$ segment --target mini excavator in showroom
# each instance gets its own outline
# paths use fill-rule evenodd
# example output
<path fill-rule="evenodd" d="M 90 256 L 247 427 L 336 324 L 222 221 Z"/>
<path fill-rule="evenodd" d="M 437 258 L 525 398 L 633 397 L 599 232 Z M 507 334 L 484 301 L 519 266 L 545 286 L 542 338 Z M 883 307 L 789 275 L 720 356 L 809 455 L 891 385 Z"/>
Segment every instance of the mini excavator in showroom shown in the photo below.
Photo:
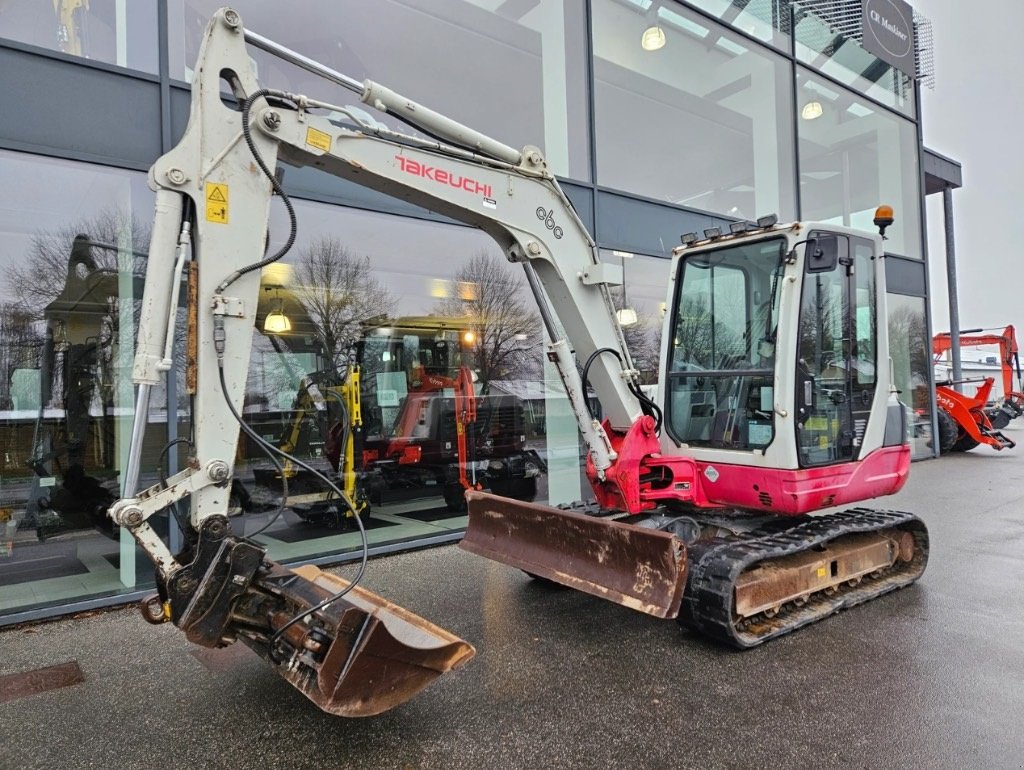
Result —
<path fill-rule="evenodd" d="M 587 447 L 586 470 L 597 504 L 569 511 L 470 490 L 466 550 L 660 617 L 675 617 L 686 626 L 738 647 L 751 646 L 918 580 L 928 559 L 928 531 L 915 515 L 860 507 L 814 516 L 806 514 L 894 493 L 905 483 L 910 465 L 906 411 L 892 387 L 888 351 L 883 237 L 893 211 L 879 207 L 876 235 L 826 224 L 779 224 L 774 217 L 684 235 L 674 256 L 661 346 L 660 383 L 655 398 L 642 391 L 609 292 L 622 281 L 621 267 L 606 263 L 536 147 L 514 150 L 371 81 L 359 82 L 243 28 L 239 14 L 225 7 L 209 23 L 195 69 L 190 120 L 180 143 L 155 163 L 148 177 L 157 198 L 133 376 L 139 387 L 124 496 L 108 512 L 155 562 L 159 594 L 142 605 L 148 620 L 177 624 L 194 643 L 214 647 L 242 640 L 320 707 L 341 716 L 370 715 L 399 704 L 474 653 L 468 643 L 357 585 L 366 561 L 351 583 L 307 567 L 292 571 L 267 559 L 264 546 L 232 533 L 226 515 L 239 430 L 261 443 L 240 417 L 262 268 L 281 258 L 296 238 L 295 213 L 275 173 L 278 163 L 315 168 L 479 228 L 496 240 L 508 260 L 522 265 L 550 341 L 545 352 L 558 371 Z M 185 364 L 195 370 L 191 449 L 185 469 L 150 489 L 137 489 L 150 390 L 171 366 L 181 275 L 190 276 Z M 258 85 L 246 43 L 313 72 L 413 128 L 401 132 L 367 120 L 367 111 Z M 146 522 L 153 514 L 188 495 L 191 528 L 182 551 L 174 555 Z M 283 249 L 267 255 L 269 204 L 276 193 L 292 222 Z M 598 396 L 603 418 L 592 415 L 587 388 Z"/>

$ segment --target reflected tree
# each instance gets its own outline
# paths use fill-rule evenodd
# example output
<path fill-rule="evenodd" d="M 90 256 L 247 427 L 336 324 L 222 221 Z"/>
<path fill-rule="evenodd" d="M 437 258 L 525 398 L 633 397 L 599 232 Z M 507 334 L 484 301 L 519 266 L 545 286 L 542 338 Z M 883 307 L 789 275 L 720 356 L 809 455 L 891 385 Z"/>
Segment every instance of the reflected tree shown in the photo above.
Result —
<path fill-rule="evenodd" d="M 930 348 L 922 300 L 920 309 L 906 306 L 895 307 L 888 315 L 888 330 L 890 345 L 890 356 L 894 365 L 897 388 L 904 389 L 909 387 L 913 395 L 912 401 L 915 408 L 926 408 L 930 402 L 930 395 L 928 391 L 928 370 L 931 365 Z"/>
<path fill-rule="evenodd" d="M 0 409 L 25 408 L 20 402 L 33 403 L 38 394 L 38 389 L 33 393 L 15 393 L 16 388 L 15 377 L 18 370 L 32 370 L 38 367 L 40 354 L 44 343 L 44 336 L 35 321 L 34 314 L 27 313 L 20 303 L 0 303 Z"/>
<path fill-rule="evenodd" d="M 357 257 L 335 237 L 325 237 L 311 243 L 302 254 L 296 265 L 296 284 L 294 292 L 306 311 L 322 349 L 326 368 L 331 367 L 337 370 L 345 366 L 352 343 L 360 337 L 362 324 L 372 318 L 392 314 L 397 303 L 390 291 L 374 276 L 368 256 Z"/>
<path fill-rule="evenodd" d="M 844 319 L 842 285 L 833 273 L 810 275 L 806 280 L 799 324 L 799 356 L 811 372 L 820 372 L 832 361 L 844 362 L 849 352 Z"/>
<path fill-rule="evenodd" d="M 449 297 L 436 304 L 435 312 L 444 316 L 468 318 L 477 334 L 475 366 L 483 393 L 488 392 L 490 381 L 505 379 L 539 379 L 541 375 L 541 324 L 537 312 L 525 298 L 525 280 L 514 268 L 488 252 L 480 252 L 453 276 L 454 285 L 458 287 L 458 296 Z"/>
<path fill-rule="evenodd" d="M 685 298 L 673 331 L 673 367 L 678 369 L 684 363 L 693 364 L 704 369 L 713 369 L 713 353 L 716 336 L 709 304 L 704 296 L 691 296 Z"/>
<path fill-rule="evenodd" d="M 39 368 L 54 379 L 43 383 L 45 402 L 52 398 L 54 407 L 65 406 L 75 382 L 94 381 L 93 386 L 99 386 L 104 403 L 110 401 L 115 353 L 112 347 L 119 327 L 122 304 L 119 297 L 119 277 L 127 269 L 135 279 L 142 279 L 146 262 L 141 250 L 148 242 L 148 229 L 122 210 L 108 209 L 89 219 L 35 234 L 25 258 L 9 268 L 8 285 L 11 301 L 2 306 L 2 327 L 20 327 L 16 342 L 9 331 L 2 332 L 4 351 L 13 343 L 36 353 L 33 361 L 19 353 L 18 368 Z M 87 411 L 92 396 L 81 392 L 87 403 L 79 405 Z M 4 370 L 4 384 L 9 383 L 12 371 Z M 134 294 L 141 295 L 141 283 Z M 137 315 L 134 305 L 129 311 Z"/>
<path fill-rule="evenodd" d="M 641 384 L 653 384 L 657 382 L 661 339 L 661 319 L 645 309 L 637 309 L 632 306 L 636 313 L 636 322 L 621 327 L 628 351 L 632 359 L 634 367 L 640 372 Z M 612 299 L 616 312 L 625 308 L 624 291 L 621 286 L 611 290 Z"/>
<path fill-rule="evenodd" d="M 72 257 L 72 248 L 76 238 L 82 236 L 94 245 L 89 246 L 86 255 L 87 262 L 77 269 L 83 278 L 86 270 L 115 273 L 127 266 L 124 260 L 130 260 L 133 275 L 143 277 L 145 272 L 145 258 L 138 254 L 131 254 L 131 249 L 141 253 L 149 244 L 149 228 L 122 210 L 108 209 L 91 218 L 33 235 L 29 252 L 24 260 L 12 266 L 8 275 L 9 287 L 15 303 L 38 320 L 42 319 L 44 308 L 60 294 L 68 275 Z M 118 253 L 116 246 L 125 250 Z"/>
<path fill-rule="evenodd" d="M 108 533 L 112 531 L 104 512 L 114 497 L 112 474 L 114 467 L 114 409 L 119 384 L 126 383 L 133 345 L 120 343 L 120 330 L 135 330 L 141 292 L 141 279 L 145 270 L 144 246 L 148 241 L 145 229 L 125 211 L 110 209 L 94 217 L 34 235 L 27 255 L 9 269 L 6 287 L 11 299 L 0 307 L 0 346 L 5 360 L 1 361 L 5 402 L 14 403 L 10 387 L 19 368 L 18 398 L 36 411 L 36 424 L 29 456 L 22 459 L 40 480 L 58 475 L 61 485 L 46 487 L 34 478 L 26 505 L 26 522 L 34 522 L 41 539 L 71 529 L 96 525 Z M 44 418 L 46 407 L 64 409 L 60 419 Z M 124 279 L 128 279 L 129 298 L 123 297 Z"/>

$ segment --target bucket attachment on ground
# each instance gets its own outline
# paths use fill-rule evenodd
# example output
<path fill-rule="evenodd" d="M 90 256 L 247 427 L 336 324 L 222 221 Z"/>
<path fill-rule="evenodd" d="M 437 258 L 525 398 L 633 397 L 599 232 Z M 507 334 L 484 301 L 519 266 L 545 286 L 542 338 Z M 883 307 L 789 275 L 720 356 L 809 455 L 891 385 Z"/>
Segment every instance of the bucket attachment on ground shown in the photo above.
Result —
<path fill-rule="evenodd" d="M 547 579 L 661 618 L 675 617 L 678 613 L 686 581 L 686 551 L 683 542 L 670 533 L 639 527 L 602 517 L 592 516 L 470 490 L 466 495 L 469 514 L 467 533 L 460 546 L 473 553 L 523 570 L 532 575 Z"/>
<path fill-rule="evenodd" d="M 476 650 L 463 640 L 358 585 L 343 596 L 329 602 L 351 583 L 309 565 L 293 571 L 265 557 L 265 548 L 252 540 L 232 536 L 227 518 L 219 514 L 204 519 L 195 542 L 186 550 L 192 561 L 175 569 L 164 581 L 158 581 L 159 594 L 142 601 L 142 612 L 153 623 L 173 621 L 192 643 L 215 649 L 240 640 L 275 667 L 281 675 L 325 711 L 340 716 L 356 717 L 377 715 L 408 700 L 440 675 L 471 659 Z"/>
<path fill-rule="evenodd" d="M 240 639 L 275 666 L 279 673 L 324 711 L 344 717 L 374 716 L 409 700 L 439 676 L 468 661 L 476 653 L 472 646 L 458 637 L 370 591 L 356 585 L 347 595 L 315 613 L 315 620 L 296 623 L 283 632 L 291 656 L 279 660 L 267 644 L 240 634 Z M 272 573 L 261 580 L 261 589 L 276 583 L 290 609 L 272 616 L 270 624 L 278 629 L 303 608 L 310 608 L 349 586 L 346 580 L 308 565 L 291 571 L 275 564 Z"/>

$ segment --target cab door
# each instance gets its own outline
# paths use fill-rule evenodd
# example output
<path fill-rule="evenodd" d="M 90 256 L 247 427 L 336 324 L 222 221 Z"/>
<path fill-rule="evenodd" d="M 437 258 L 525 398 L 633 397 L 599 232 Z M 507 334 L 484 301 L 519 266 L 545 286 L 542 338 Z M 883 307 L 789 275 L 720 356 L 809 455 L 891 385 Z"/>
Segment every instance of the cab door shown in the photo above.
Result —
<path fill-rule="evenodd" d="M 805 262 L 800 312 L 796 383 L 797 449 L 801 467 L 811 467 L 858 460 L 877 385 L 877 322 L 873 247 L 870 240 L 819 231 L 810 233 L 805 250 Z"/>

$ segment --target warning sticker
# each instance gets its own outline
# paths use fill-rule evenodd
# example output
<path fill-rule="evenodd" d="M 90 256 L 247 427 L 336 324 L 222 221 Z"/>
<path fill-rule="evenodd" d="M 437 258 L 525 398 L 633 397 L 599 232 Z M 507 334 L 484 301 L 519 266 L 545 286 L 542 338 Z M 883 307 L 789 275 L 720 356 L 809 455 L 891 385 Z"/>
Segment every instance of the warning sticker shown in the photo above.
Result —
<path fill-rule="evenodd" d="M 331 147 L 331 138 L 330 134 L 323 132 L 311 127 L 307 128 L 306 143 L 307 145 L 325 152 L 329 151 Z"/>
<path fill-rule="evenodd" d="M 228 223 L 228 198 L 229 190 L 227 184 L 206 182 L 206 217 L 207 221 L 224 224 Z"/>

